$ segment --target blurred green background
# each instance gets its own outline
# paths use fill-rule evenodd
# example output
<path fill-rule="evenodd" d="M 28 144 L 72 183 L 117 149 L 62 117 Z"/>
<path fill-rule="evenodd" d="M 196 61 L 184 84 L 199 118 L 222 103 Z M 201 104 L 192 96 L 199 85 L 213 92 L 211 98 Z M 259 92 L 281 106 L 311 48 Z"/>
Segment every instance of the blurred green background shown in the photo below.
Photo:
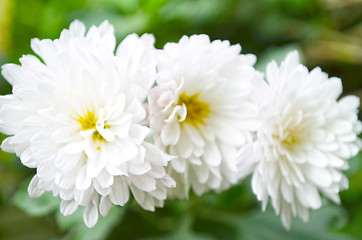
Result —
<path fill-rule="evenodd" d="M 255 53 L 258 58 L 257 69 L 263 71 L 267 62 L 273 58 L 280 61 L 292 48 L 301 51 L 304 63 L 311 69 L 318 65 L 330 75 L 342 78 L 345 94 L 353 94 L 362 97 L 362 0 L 356 0 L 0 0 L 0 65 L 8 62 L 17 63 L 21 55 L 32 53 L 30 46 L 30 38 L 58 38 L 61 30 L 68 27 L 71 21 L 78 19 L 84 21 L 87 26 L 98 24 L 107 18 L 115 27 L 117 41 L 120 42 L 127 34 L 135 32 L 139 34 L 147 32 L 155 34 L 157 48 L 162 48 L 166 42 L 178 41 L 182 35 L 207 33 L 212 39 L 228 39 L 234 44 L 239 43 L 243 46 L 243 53 Z M 114 207 L 106 218 L 101 218 L 94 229 L 85 229 L 79 210 L 72 216 L 64 217 L 59 214 L 59 200 L 50 194 L 46 194 L 35 200 L 28 197 L 26 189 L 34 170 L 22 166 L 16 156 L 0 151 L 0 239 L 88 239 L 196 239 L 244 239 L 248 240 L 301 239 L 362 239 L 362 152 L 350 161 L 350 170 L 346 172 L 350 182 L 350 189 L 341 193 L 342 203 L 339 207 L 324 199 L 324 207 L 311 213 L 311 222 L 305 223 L 295 219 L 291 231 L 287 232 L 282 227 L 279 219 L 269 207 L 265 213 L 261 213 L 260 206 L 250 188 L 250 179 L 220 194 L 210 193 L 199 198 L 194 195 L 190 195 L 190 201 L 168 200 L 163 208 L 153 213 L 142 210 L 132 199 L 124 208 Z M 11 87 L 0 76 L 0 94 L 11 93 Z M 0 141 L 6 136 L 2 135 Z"/>

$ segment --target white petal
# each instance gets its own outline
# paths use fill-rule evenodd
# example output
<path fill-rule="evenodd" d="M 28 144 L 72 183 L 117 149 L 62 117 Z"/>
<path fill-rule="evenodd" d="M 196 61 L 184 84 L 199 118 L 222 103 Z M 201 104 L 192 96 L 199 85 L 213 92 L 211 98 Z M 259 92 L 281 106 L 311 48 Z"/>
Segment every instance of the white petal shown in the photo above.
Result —
<path fill-rule="evenodd" d="M 70 25 L 69 30 L 74 36 L 80 36 L 78 37 L 84 36 L 85 32 L 85 27 L 84 23 L 83 23 L 78 20 L 74 20 Z"/>
<path fill-rule="evenodd" d="M 118 144 L 112 143 L 110 143 L 106 145 L 104 151 L 105 149 L 106 155 L 106 161 L 110 164 L 114 166 L 118 166 L 130 159 L 127 159 L 127 156 L 125 159 L 123 156 L 124 151 L 121 151 L 124 149 L 120 149 Z"/>
<path fill-rule="evenodd" d="M 156 190 L 151 192 L 150 195 L 155 198 L 159 200 L 165 200 L 167 196 L 167 190 L 165 186 L 163 185 L 161 184 L 163 183 L 158 182 L 157 187 L 157 189 Z"/>
<path fill-rule="evenodd" d="M 109 197 L 113 204 L 119 205 L 122 206 L 128 201 L 129 197 L 129 189 L 126 181 L 124 178 L 116 177 L 115 176 L 114 183 L 112 186 L 112 191 L 109 196 Z"/>
<path fill-rule="evenodd" d="M 99 30 L 103 45 L 108 47 L 111 51 L 114 51 L 116 43 L 116 41 L 114 33 L 114 27 L 106 20 L 99 25 Z"/>
<path fill-rule="evenodd" d="M 109 195 L 111 191 L 111 187 L 102 187 L 98 182 L 98 181 L 93 180 L 92 183 L 92 187 L 94 188 L 95 192 L 96 192 L 101 196 L 107 196 Z"/>
<path fill-rule="evenodd" d="M 32 148 L 29 148 L 27 149 L 22 153 L 20 157 L 21 161 L 24 165 L 28 167 L 33 168 L 37 167 L 38 163 L 37 162 L 33 157 L 33 155 L 31 149 Z"/>
<path fill-rule="evenodd" d="M 283 205 L 281 209 L 281 217 L 283 225 L 287 230 L 290 230 L 291 226 L 292 218 L 291 218 L 292 216 L 290 206 L 289 208 L 288 203 L 282 202 Z"/>
<path fill-rule="evenodd" d="M 348 121 L 344 120 L 338 120 L 333 123 L 332 130 L 337 134 L 344 134 L 352 131 L 353 127 L 352 123 Z"/>
<path fill-rule="evenodd" d="M 313 152 L 308 153 L 308 159 L 309 163 L 310 163 L 315 166 L 320 167 L 326 167 L 328 164 L 328 160 L 325 154 L 324 154 L 320 151 L 315 149 L 315 150 L 311 151 Z"/>
<path fill-rule="evenodd" d="M 71 215 L 72 214 L 76 211 L 78 207 L 78 203 L 72 200 L 66 201 L 68 200 L 63 200 L 61 203 L 60 208 L 60 212 L 65 216 Z"/>
<path fill-rule="evenodd" d="M 280 185 L 282 194 L 285 201 L 289 203 L 291 203 L 293 201 L 293 197 L 294 193 L 293 192 L 293 188 L 284 181 L 281 181 Z"/>
<path fill-rule="evenodd" d="M 75 141 L 70 143 L 65 146 L 64 151 L 69 154 L 74 154 L 82 152 L 84 148 L 84 142 L 82 141 Z"/>
<path fill-rule="evenodd" d="M 298 203 L 296 203 L 296 208 L 298 216 L 305 222 L 308 222 L 309 220 L 309 212 L 308 208 L 303 207 L 303 206 Z"/>
<path fill-rule="evenodd" d="M 37 169 L 37 174 L 42 181 L 51 182 L 53 182 L 55 179 L 55 175 L 56 177 L 57 170 L 54 166 L 52 162 L 48 161 L 50 162 L 45 162 L 39 165 Z"/>
<path fill-rule="evenodd" d="M 37 175 L 35 175 L 32 179 L 28 187 L 28 192 L 30 197 L 33 198 L 37 198 L 41 196 L 44 192 L 43 190 L 42 190 L 38 187 L 39 179 Z"/>
<path fill-rule="evenodd" d="M 89 179 L 95 178 L 98 174 L 102 171 L 103 167 L 99 162 L 100 162 L 100 156 L 96 159 L 87 158 L 85 168 L 86 166 L 86 178 Z"/>
<path fill-rule="evenodd" d="M 301 190 L 296 190 L 296 192 L 301 202 L 304 206 L 309 207 L 313 209 L 317 209 L 321 207 L 322 202 L 316 187 L 310 184 L 304 184 Z"/>
<path fill-rule="evenodd" d="M 332 152 L 336 151 L 339 147 L 338 143 L 332 142 L 331 143 L 327 143 L 325 144 L 321 143 L 317 145 L 318 148 L 323 151 L 328 152 Z"/>
<path fill-rule="evenodd" d="M 178 153 L 181 158 L 187 158 L 191 155 L 193 150 L 193 146 L 191 141 L 185 132 L 181 130 L 180 140 L 176 146 L 177 150 Z"/>
<path fill-rule="evenodd" d="M 93 203 L 89 203 L 85 208 L 83 212 L 83 219 L 87 227 L 90 228 L 94 227 L 97 222 L 98 218 L 98 211 L 97 206 Z"/>
<path fill-rule="evenodd" d="M 332 177 L 330 172 L 325 168 L 320 168 L 308 165 L 306 165 L 303 172 L 304 172 L 305 176 L 313 183 L 318 186 L 323 188 L 327 188 L 330 187 L 333 181 L 332 182 Z"/>
<path fill-rule="evenodd" d="M 198 180 L 201 184 L 205 184 L 208 179 L 209 175 L 209 171 L 206 166 L 198 166 L 194 165 L 193 167 L 194 171 L 194 174 L 197 175 L 198 179 Z"/>
<path fill-rule="evenodd" d="M 80 191 L 74 191 L 74 199 L 79 205 L 83 205 L 84 206 L 88 204 L 89 204 L 92 199 L 92 195 L 93 197 L 95 192 L 94 189 L 95 188 L 89 187 L 88 189 Z"/>
<path fill-rule="evenodd" d="M 15 153 L 15 149 L 16 145 L 12 145 L 10 142 L 13 137 L 9 137 L 4 140 L 3 141 L 1 145 L 1 148 L 4 152 Z"/>
<path fill-rule="evenodd" d="M 213 142 L 209 142 L 205 145 L 203 158 L 206 163 L 213 166 L 217 166 L 220 165 L 222 158 L 221 154 L 217 145 Z M 236 155 L 235 157 L 235 162 L 236 160 Z"/>
<path fill-rule="evenodd" d="M 76 182 L 76 188 L 80 190 L 84 190 L 88 188 L 91 184 L 91 179 L 87 177 L 86 170 L 87 172 L 87 170 L 86 166 L 82 166 L 77 175 Z"/>
<path fill-rule="evenodd" d="M 172 188 L 176 186 L 176 183 L 173 178 L 170 177 L 170 176 L 166 174 L 161 180 L 162 183 L 167 187 Z"/>
<path fill-rule="evenodd" d="M 145 196 L 144 200 L 141 204 L 140 202 L 141 207 L 145 209 L 146 210 L 151 211 L 155 211 L 155 205 L 153 197 L 149 194 L 146 193 Z"/>
<path fill-rule="evenodd" d="M 119 162 L 123 162 L 133 158 L 138 154 L 138 149 L 136 145 L 131 141 L 128 139 L 122 139 L 117 142 L 116 143 L 120 150 L 119 155 L 122 160 L 122 161 Z"/>
<path fill-rule="evenodd" d="M 360 104 L 360 100 L 359 97 L 351 95 L 349 95 L 342 98 L 338 101 L 338 105 L 339 104 L 343 106 L 343 108 L 348 109 L 354 111 L 358 108 Z"/>
<path fill-rule="evenodd" d="M 210 176 L 207 182 L 208 186 L 212 189 L 216 190 L 216 189 L 220 188 L 220 186 L 222 183 L 222 178 L 218 178 L 217 176 L 213 175 L 211 176 Z"/>
<path fill-rule="evenodd" d="M 195 144 L 202 147 L 205 143 L 204 140 L 200 134 L 197 128 L 196 128 L 189 124 L 184 124 L 183 127 L 183 131 L 187 131 L 187 133 L 191 141 Z"/>
<path fill-rule="evenodd" d="M 132 185 L 131 186 L 131 190 L 136 201 L 141 205 L 142 205 L 145 199 L 145 197 L 146 193 L 143 191 Z"/>
<path fill-rule="evenodd" d="M 188 160 L 191 164 L 199 166 L 203 164 L 202 163 L 201 159 L 197 157 L 191 156 Z"/>
<path fill-rule="evenodd" d="M 180 158 L 176 158 L 171 161 L 171 165 L 174 170 L 179 173 L 184 173 L 186 168 L 187 163 L 185 159 Z"/>
<path fill-rule="evenodd" d="M 170 103 L 174 102 L 175 97 L 173 92 L 169 90 L 170 91 L 168 91 L 161 93 L 160 97 L 157 100 L 157 104 L 162 108 L 163 108 L 169 105 Z"/>
<path fill-rule="evenodd" d="M 106 188 L 112 185 L 114 180 L 113 176 L 108 173 L 104 168 L 98 175 L 96 178 L 96 180 L 102 188 Z"/>
<path fill-rule="evenodd" d="M 129 176 L 132 183 L 139 189 L 143 191 L 150 192 L 155 190 L 156 188 L 156 183 L 155 179 L 146 174 L 144 175 L 138 175 L 140 176 L 131 175 Z"/>
<path fill-rule="evenodd" d="M 128 172 L 135 175 L 141 175 L 145 174 L 150 171 L 152 170 L 152 165 L 147 162 L 146 162 L 142 164 L 136 164 L 128 163 Z"/>
<path fill-rule="evenodd" d="M 158 166 L 152 166 L 152 170 L 151 170 L 147 173 L 152 177 L 157 178 L 161 178 L 165 176 L 166 172 L 164 167 Z"/>
<path fill-rule="evenodd" d="M 115 137 L 115 134 L 111 131 L 107 129 L 102 129 L 101 128 L 97 129 L 98 131 L 101 135 L 107 142 L 111 142 L 114 141 Z"/>
<path fill-rule="evenodd" d="M 351 132 L 352 133 L 348 133 L 340 136 L 339 137 L 338 139 L 343 142 L 352 142 L 356 140 L 357 139 L 357 135 L 356 134 Z"/>
<path fill-rule="evenodd" d="M 169 161 L 174 158 L 174 157 L 167 154 L 162 151 L 157 147 L 149 143 L 145 142 L 141 145 L 146 149 L 146 159 L 151 163 L 158 166 L 166 166 L 168 162 Z"/>
<path fill-rule="evenodd" d="M 130 131 L 130 136 L 138 141 L 134 141 L 138 144 L 141 144 L 144 140 L 147 135 L 149 134 L 150 130 L 148 127 L 134 124 L 134 125 L 131 126 Z"/>
<path fill-rule="evenodd" d="M 162 128 L 161 133 L 161 138 L 164 145 L 174 145 L 179 141 L 180 133 L 180 127 L 178 122 L 176 121 L 174 121 L 170 123 L 166 123 L 164 127 Z"/>
<path fill-rule="evenodd" d="M 104 217 L 108 214 L 112 206 L 112 204 L 111 200 L 107 197 L 102 196 L 101 199 L 99 207 L 100 214 Z"/>
<path fill-rule="evenodd" d="M 55 167 L 60 170 L 66 172 L 70 171 L 78 162 L 82 157 L 82 155 L 80 154 L 75 154 L 73 155 L 67 154 L 61 149 L 58 153 L 54 161 Z"/>

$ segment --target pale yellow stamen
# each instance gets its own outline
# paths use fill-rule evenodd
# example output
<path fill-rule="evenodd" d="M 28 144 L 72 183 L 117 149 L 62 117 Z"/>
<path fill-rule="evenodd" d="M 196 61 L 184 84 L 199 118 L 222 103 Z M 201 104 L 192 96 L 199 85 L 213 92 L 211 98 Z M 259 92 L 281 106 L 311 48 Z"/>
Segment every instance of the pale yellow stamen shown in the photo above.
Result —
<path fill-rule="evenodd" d="M 86 116 L 79 118 L 78 120 L 81 125 L 83 131 L 87 130 L 94 129 L 96 128 L 96 124 L 97 120 L 94 113 L 89 111 L 88 112 L 86 115 Z"/>
<path fill-rule="evenodd" d="M 92 139 L 95 141 L 106 141 L 103 137 L 96 129 L 97 119 L 94 113 L 95 112 L 88 111 L 86 115 L 85 116 L 78 119 L 78 121 L 81 125 L 81 127 L 83 131 L 88 130 L 95 129 L 95 131 L 92 136 Z M 109 128 L 109 126 L 105 125 L 105 128 Z M 98 145 L 97 150 L 100 150 L 100 148 Z"/>
<path fill-rule="evenodd" d="M 290 148 L 297 144 L 300 138 L 298 138 L 298 131 L 294 130 L 295 131 L 286 130 L 285 129 L 282 137 L 277 134 L 272 135 L 273 139 L 274 139 L 280 142 L 282 145 L 283 146 L 287 148 Z"/>
<path fill-rule="evenodd" d="M 191 96 L 189 96 L 184 93 L 180 94 L 182 95 L 179 95 L 178 105 L 182 105 L 185 104 L 187 110 L 187 114 L 186 119 L 181 123 L 187 123 L 192 125 L 196 127 L 200 125 L 204 124 L 205 117 L 206 119 L 210 113 L 209 105 L 208 104 L 204 102 L 199 100 L 199 93 L 197 93 Z"/>
<path fill-rule="evenodd" d="M 294 136 L 292 132 L 290 132 L 290 134 L 289 132 L 283 141 L 284 144 L 292 145 L 293 144 L 297 141 L 295 136 Z"/>

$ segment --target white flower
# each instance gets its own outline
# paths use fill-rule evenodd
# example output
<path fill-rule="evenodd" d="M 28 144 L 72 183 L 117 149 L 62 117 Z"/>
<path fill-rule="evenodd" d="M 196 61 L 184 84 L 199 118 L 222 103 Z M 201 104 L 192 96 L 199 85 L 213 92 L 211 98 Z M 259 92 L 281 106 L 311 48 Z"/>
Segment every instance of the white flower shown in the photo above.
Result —
<path fill-rule="evenodd" d="M 88 228 L 94 226 L 98 218 L 98 210 L 105 217 L 113 204 L 122 206 L 129 200 L 129 187 L 137 201 L 143 208 L 153 211 L 155 206 L 161 206 L 167 195 L 166 188 L 174 185 L 174 181 L 166 174 L 165 167 L 171 158 L 153 145 L 144 141 L 149 128 L 141 124 L 147 115 L 143 103 L 149 89 L 153 84 L 156 72 L 154 54 L 154 37 L 146 34 L 140 38 L 135 35 L 128 36 L 118 47 L 116 56 L 114 55 L 115 41 L 113 26 L 106 21 L 98 27 L 92 26 L 86 35 L 84 24 L 75 20 L 68 30 L 62 31 L 60 38 L 54 41 L 33 39 L 31 43 L 32 48 L 44 63 L 34 56 L 30 55 L 23 56 L 20 60 L 21 66 L 10 64 L 4 65 L 2 73 L 13 87 L 13 94 L 0 97 L 0 130 L 10 136 L 2 142 L 2 150 L 10 152 L 15 152 L 25 166 L 37 169 L 37 173 L 32 180 L 28 188 L 30 196 L 38 197 L 45 191 L 50 191 L 62 199 L 60 210 L 65 215 L 72 214 L 79 205 L 84 206 L 83 219 Z"/>
<path fill-rule="evenodd" d="M 226 188 L 238 180 L 239 170 L 237 159 L 237 152 L 241 146 L 252 141 L 251 131 L 256 130 L 257 124 L 257 107 L 251 101 L 251 95 L 252 81 L 257 75 L 253 65 L 256 59 L 254 55 L 240 55 L 241 45 L 230 46 L 230 42 L 217 40 L 210 43 L 209 37 L 205 35 L 195 35 L 190 37 L 183 36 L 178 43 L 167 43 L 158 56 L 158 74 L 156 80 L 158 85 L 152 89 L 149 98 L 150 126 L 153 131 L 156 144 L 172 155 L 177 156 L 168 167 L 168 171 L 177 183 L 176 189 L 171 189 L 170 194 L 182 198 L 187 197 L 190 187 L 199 195 L 211 189 L 219 191 Z"/>
<path fill-rule="evenodd" d="M 319 209 L 322 203 L 320 194 L 324 195 L 333 201 L 339 203 L 339 191 L 348 188 L 348 181 L 341 171 L 348 168 L 347 160 L 357 154 L 361 146 L 361 141 L 355 136 L 361 132 L 361 124 L 357 116 L 357 109 L 359 105 L 359 99 L 354 96 L 348 96 L 336 101 L 342 92 L 341 80 L 334 77 L 328 78 L 327 74 L 316 68 L 309 72 L 307 68 L 299 63 L 299 54 L 295 51 L 289 54 L 279 68 L 274 61 L 268 64 L 266 73 L 267 83 L 261 82 L 257 89 L 259 94 L 256 98 L 260 107 L 261 118 L 262 122 L 257 132 L 257 139 L 254 146 L 256 162 L 256 168 L 252 178 L 252 188 L 265 209 L 268 201 L 269 195 L 276 214 L 281 214 L 282 222 L 285 228 L 290 229 L 292 216 L 298 216 L 306 222 L 309 218 L 309 209 Z"/>

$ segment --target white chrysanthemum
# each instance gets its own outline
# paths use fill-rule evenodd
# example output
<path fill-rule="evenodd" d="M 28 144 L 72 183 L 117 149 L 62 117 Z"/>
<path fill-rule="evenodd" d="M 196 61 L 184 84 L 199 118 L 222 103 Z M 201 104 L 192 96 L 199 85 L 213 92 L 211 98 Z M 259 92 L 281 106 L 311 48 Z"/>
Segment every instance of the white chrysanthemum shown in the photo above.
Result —
<path fill-rule="evenodd" d="M 314 209 L 320 208 L 322 203 L 320 194 L 324 195 L 333 201 L 339 203 L 339 191 L 348 188 L 348 181 L 341 171 L 348 168 L 347 160 L 358 153 L 362 142 L 355 136 L 361 132 L 361 123 L 358 119 L 357 110 L 360 100 L 354 96 L 348 96 L 336 101 L 342 92 L 341 80 L 337 78 L 328 78 L 327 74 L 316 68 L 309 72 L 307 68 L 299 63 L 299 54 L 295 51 L 289 54 L 279 68 L 275 62 L 268 63 L 266 75 L 268 84 L 264 82 L 257 86 L 259 94 L 256 99 L 260 105 L 261 120 L 262 122 L 257 132 L 257 139 L 254 146 L 256 162 L 256 168 L 252 178 L 252 188 L 265 209 L 270 195 L 276 214 L 281 214 L 282 224 L 289 230 L 292 216 L 299 216 L 302 220 L 307 221 L 309 217 L 309 208 Z"/>
<path fill-rule="evenodd" d="M 176 189 L 171 189 L 170 194 L 181 198 L 188 197 L 190 186 L 199 195 L 211 189 L 219 191 L 228 187 L 238 180 L 239 170 L 237 159 L 237 152 L 242 145 L 251 141 L 252 137 L 250 131 L 256 130 L 257 123 L 257 107 L 251 103 L 251 81 L 258 75 L 253 67 L 256 59 L 254 55 L 240 55 L 241 45 L 230 46 L 230 42 L 217 40 L 210 43 L 209 37 L 205 35 L 195 35 L 190 37 L 183 36 L 178 43 L 167 43 L 158 56 L 158 72 L 156 80 L 158 85 L 152 89 L 149 98 L 150 126 L 154 133 L 156 144 L 172 155 L 178 156 L 169 164 L 168 173 L 177 181 Z"/>
<path fill-rule="evenodd" d="M 106 21 L 98 27 L 92 26 L 86 35 L 84 23 L 76 21 L 70 25 L 70 29 L 62 32 L 60 38 L 54 41 L 33 39 L 31 45 L 35 53 L 45 62 L 29 54 L 20 58 L 21 66 L 10 64 L 4 65 L 2 73 L 13 87 L 13 94 L 0 97 L 0 123 L 1 131 L 11 136 L 2 142 L 2 150 L 10 152 L 15 152 L 25 166 L 38 169 L 29 186 L 29 194 L 33 197 L 38 197 L 45 191 L 51 191 L 62 199 L 60 210 L 65 215 L 72 214 L 79 205 L 84 206 L 83 218 L 88 227 L 94 226 L 98 218 L 98 210 L 105 217 L 113 204 L 122 206 L 129 200 L 129 187 L 137 201 L 144 209 L 153 210 L 155 206 L 161 206 L 167 195 L 166 188 L 174 185 L 174 181 L 166 174 L 165 167 L 171 158 L 153 145 L 144 141 L 149 129 L 141 124 L 147 115 L 143 103 L 149 89 L 153 84 L 156 73 L 153 42 L 154 38 L 150 35 L 145 35 L 140 38 L 134 34 L 129 36 L 120 44 L 114 56 L 115 40 L 113 26 Z"/>

